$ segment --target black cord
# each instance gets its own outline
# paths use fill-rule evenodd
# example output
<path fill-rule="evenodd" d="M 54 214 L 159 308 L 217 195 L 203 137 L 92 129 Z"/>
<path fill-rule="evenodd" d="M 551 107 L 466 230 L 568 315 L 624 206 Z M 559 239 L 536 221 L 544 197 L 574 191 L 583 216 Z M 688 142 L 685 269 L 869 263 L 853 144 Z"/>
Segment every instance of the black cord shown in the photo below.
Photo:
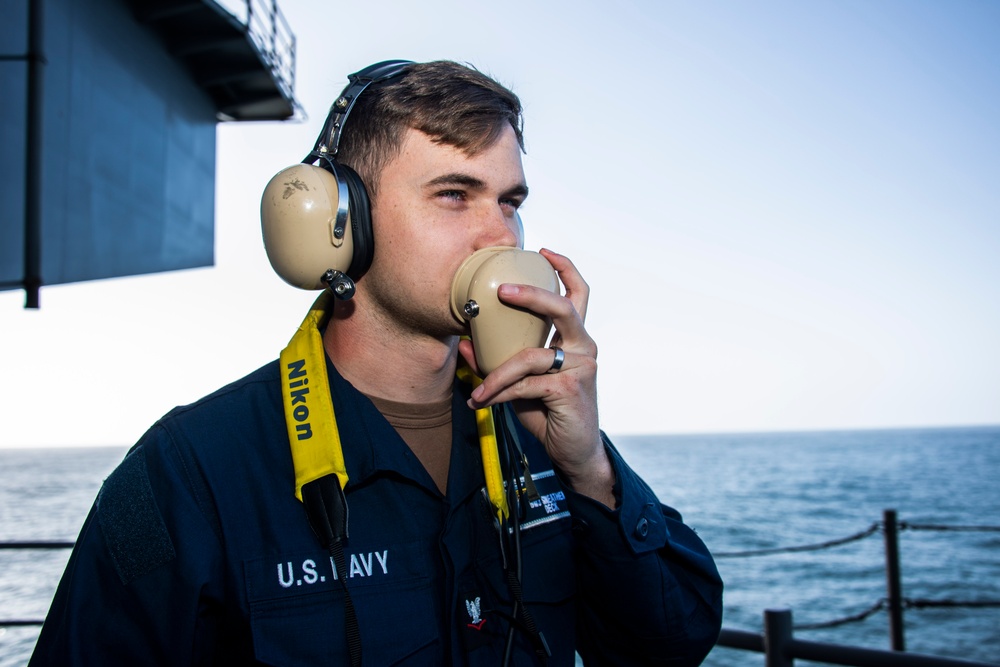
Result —
<path fill-rule="evenodd" d="M 514 571 L 519 582 L 521 571 L 521 558 L 519 538 L 519 517 L 517 476 L 514 464 L 515 458 L 511 449 L 509 432 L 506 417 L 506 403 L 494 407 L 494 423 L 498 438 L 498 452 L 502 452 L 502 468 L 506 473 L 505 477 L 508 512 L 507 520 L 501 522 L 501 534 L 500 539 L 507 543 L 508 560 L 506 569 L 508 573 Z M 505 667 L 509 665 L 512 657 L 514 638 L 517 625 L 518 601 L 516 595 L 510 619 L 503 660 L 501 664 Z M 512 525 L 515 537 L 514 543 L 510 545 L 510 532 L 508 524 Z"/>
<path fill-rule="evenodd" d="M 513 544 L 507 549 L 509 556 L 507 572 L 508 585 L 514 601 L 504 654 L 503 665 L 508 666 L 512 657 L 515 632 L 519 628 L 526 633 L 534 646 L 535 652 L 544 663 L 552 654 L 543 635 L 537 627 L 532 616 L 524 604 L 521 584 L 523 563 L 521 543 L 521 523 L 526 519 L 528 506 L 524 497 L 527 489 L 529 497 L 537 495 L 526 459 L 513 431 L 507 404 L 502 404 L 494 409 L 494 422 L 498 438 L 498 450 L 503 451 L 506 464 L 507 494 L 510 529 L 503 525 L 501 540 L 512 539 Z M 524 486 L 520 483 L 523 476 Z"/>

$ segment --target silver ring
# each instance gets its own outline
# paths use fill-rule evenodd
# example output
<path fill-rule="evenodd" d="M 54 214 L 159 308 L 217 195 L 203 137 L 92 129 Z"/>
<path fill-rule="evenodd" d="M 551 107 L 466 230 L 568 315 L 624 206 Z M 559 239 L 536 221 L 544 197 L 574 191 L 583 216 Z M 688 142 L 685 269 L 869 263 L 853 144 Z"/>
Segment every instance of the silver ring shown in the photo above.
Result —
<path fill-rule="evenodd" d="M 564 351 L 559 347 L 552 347 L 551 349 L 555 352 L 552 364 L 547 372 L 552 373 L 558 372 L 562 368 L 565 358 Z"/>

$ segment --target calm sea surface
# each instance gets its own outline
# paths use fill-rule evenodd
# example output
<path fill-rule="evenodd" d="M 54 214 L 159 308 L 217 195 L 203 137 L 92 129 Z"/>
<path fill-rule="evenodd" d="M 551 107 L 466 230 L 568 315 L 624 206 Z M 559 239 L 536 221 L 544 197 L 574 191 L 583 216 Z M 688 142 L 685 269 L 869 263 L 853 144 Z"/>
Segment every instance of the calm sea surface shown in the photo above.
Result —
<path fill-rule="evenodd" d="M 622 437 L 615 442 L 665 502 L 678 508 L 714 552 L 722 553 L 819 543 L 859 533 L 881 519 L 883 509 L 897 509 L 900 522 L 955 526 L 1000 526 L 1000 427 L 977 428 L 721 435 Z M 822 551 L 717 560 L 727 586 L 725 627 L 759 632 L 765 608 L 791 608 L 796 624 L 820 623 L 860 613 L 885 596 L 884 551 L 880 532 L 867 538 Z M 123 448 L 0 451 L 0 540 L 74 540 L 102 481 L 124 455 Z M 905 530 L 899 535 L 904 596 L 913 599 L 1000 602 L 1000 532 Z M 905 626 L 907 649 L 912 651 L 1000 663 L 1000 607 L 907 609 Z M 43 617 L 69 552 L 0 552 L 0 619 Z M 865 620 L 829 629 L 795 631 L 798 639 L 889 648 L 887 615 L 880 611 Z M 38 633 L 36 628 L 0 628 L 0 667 L 24 666 Z M 717 647 L 704 664 L 714 667 L 763 665 L 762 655 Z"/>

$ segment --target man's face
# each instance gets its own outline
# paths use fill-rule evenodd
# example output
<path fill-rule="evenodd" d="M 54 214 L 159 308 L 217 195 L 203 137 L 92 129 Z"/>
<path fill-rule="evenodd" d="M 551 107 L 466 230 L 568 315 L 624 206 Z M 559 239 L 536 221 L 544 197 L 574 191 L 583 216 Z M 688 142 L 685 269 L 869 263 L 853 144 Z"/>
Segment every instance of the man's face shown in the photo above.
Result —
<path fill-rule="evenodd" d="M 400 153 L 382 171 L 372 215 L 375 249 L 372 267 L 359 282 L 358 298 L 378 317 L 409 332 L 444 337 L 463 332 L 451 314 L 449 300 L 451 281 L 462 262 L 478 249 L 494 246 L 518 246 L 522 242 L 516 211 L 527 194 L 520 149 L 513 129 L 509 126 L 492 146 L 471 157 L 453 146 L 436 143 L 427 135 L 411 128 L 405 135 Z"/>

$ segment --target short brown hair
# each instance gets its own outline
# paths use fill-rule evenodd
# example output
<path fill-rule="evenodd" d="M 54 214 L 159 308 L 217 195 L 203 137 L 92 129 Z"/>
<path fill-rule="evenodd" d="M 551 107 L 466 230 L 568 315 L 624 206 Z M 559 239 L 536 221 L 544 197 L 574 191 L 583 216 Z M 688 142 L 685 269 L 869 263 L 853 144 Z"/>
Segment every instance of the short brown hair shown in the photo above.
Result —
<path fill-rule="evenodd" d="M 371 86 L 359 98 L 345 126 L 337 156 L 338 161 L 351 167 L 362 177 L 371 198 L 377 196 L 379 178 L 385 165 L 399 153 L 405 131 L 412 128 L 430 135 L 435 141 L 455 147 L 471 155 L 493 145 L 508 124 L 515 130 L 519 146 L 524 150 L 520 101 L 515 94 L 491 78 L 472 67 L 448 60 L 409 65 L 401 75 Z"/>

